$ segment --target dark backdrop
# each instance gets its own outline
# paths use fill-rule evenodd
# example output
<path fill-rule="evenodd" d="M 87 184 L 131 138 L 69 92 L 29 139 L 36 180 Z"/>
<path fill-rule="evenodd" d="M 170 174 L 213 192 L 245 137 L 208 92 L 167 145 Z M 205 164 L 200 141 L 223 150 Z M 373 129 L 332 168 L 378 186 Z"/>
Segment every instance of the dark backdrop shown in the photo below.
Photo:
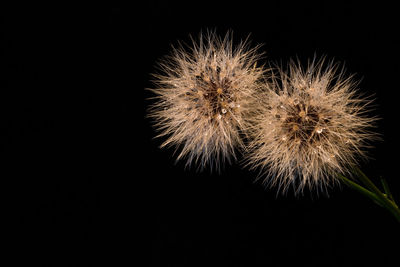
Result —
<path fill-rule="evenodd" d="M 254 44 L 263 43 L 267 61 L 280 62 L 297 57 L 304 63 L 316 53 L 345 63 L 348 73 L 355 73 L 363 90 L 376 96 L 377 109 L 374 114 L 382 117 L 378 129 L 384 140 L 371 150 L 372 159 L 360 167 L 371 177 L 386 176 L 395 196 L 400 200 L 398 170 L 398 80 L 399 64 L 398 17 L 393 6 L 337 4 L 331 1 L 325 4 L 284 3 L 280 1 L 257 3 L 231 1 L 226 3 L 188 1 L 184 4 L 149 1 L 144 5 L 127 8 L 33 7 L 1 9 L 1 36 L 0 145 L 3 204 L 10 227 L 3 230 L 12 237 L 6 244 L 16 259 L 35 262 L 95 264 L 126 261 L 130 266 L 143 255 L 147 266 L 307 266 L 348 266 L 363 265 L 378 259 L 381 265 L 394 264 L 398 258 L 399 225 L 390 214 L 364 197 L 343 186 L 331 189 L 329 197 L 309 194 L 297 198 L 291 195 L 276 197 L 276 192 L 253 182 L 256 173 L 241 169 L 237 164 L 225 167 L 221 174 L 185 170 L 183 163 L 174 164 L 173 149 L 159 150 L 161 140 L 153 139 L 155 134 L 145 114 L 150 94 L 143 89 L 152 86 L 150 73 L 155 72 L 155 62 L 170 51 L 170 46 L 179 40 L 188 41 L 189 34 L 196 35 L 202 30 L 215 29 L 222 35 L 228 30 L 233 30 L 236 40 L 245 39 L 250 32 Z"/>

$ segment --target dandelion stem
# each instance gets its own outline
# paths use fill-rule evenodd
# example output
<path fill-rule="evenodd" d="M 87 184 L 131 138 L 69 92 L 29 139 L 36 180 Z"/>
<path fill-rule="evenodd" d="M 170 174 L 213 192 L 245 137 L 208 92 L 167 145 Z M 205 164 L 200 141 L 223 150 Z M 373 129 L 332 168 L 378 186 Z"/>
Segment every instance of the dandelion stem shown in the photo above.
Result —
<path fill-rule="evenodd" d="M 354 189 L 369 197 L 376 203 L 381 206 L 385 208 L 389 211 L 394 215 L 398 222 L 400 222 L 400 210 L 394 201 L 388 187 L 386 181 L 382 181 L 386 194 L 382 193 L 378 188 L 359 168 L 355 167 L 352 172 L 356 175 L 356 178 L 362 182 L 368 189 L 365 188 L 351 180 L 339 174 L 338 176 L 343 180 L 345 184 Z"/>
<path fill-rule="evenodd" d="M 374 193 L 379 197 L 388 209 L 390 208 L 390 209 L 394 208 L 397 212 L 399 217 L 399 222 L 400 220 L 400 211 L 394 201 L 390 200 L 390 198 L 386 193 L 386 195 L 381 192 L 373 183 L 359 168 L 355 168 L 355 171 L 360 174 L 359 178 L 363 180 L 365 184 L 369 184 L 369 186 Z"/>
<path fill-rule="evenodd" d="M 394 202 L 394 200 L 388 185 L 386 179 L 382 177 L 380 177 L 382 185 L 385 191 L 386 196 L 392 201 Z"/>
<path fill-rule="evenodd" d="M 380 200 L 375 194 L 368 190 L 356 183 L 342 175 L 338 174 L 339 178 L 342 179 L 343 182 L 350 187 L 363 194 L 370 198 L 376 203 L 382 207 L 383 207 L 383 205 Z"/>

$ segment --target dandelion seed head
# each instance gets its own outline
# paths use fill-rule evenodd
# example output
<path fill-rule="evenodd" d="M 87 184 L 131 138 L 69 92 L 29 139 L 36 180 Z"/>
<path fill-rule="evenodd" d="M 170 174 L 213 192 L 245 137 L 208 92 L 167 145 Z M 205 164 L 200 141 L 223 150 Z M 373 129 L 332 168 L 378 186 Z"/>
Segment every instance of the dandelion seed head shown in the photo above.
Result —
<path fill-rule="evenodd" d="M 253 98 L 260 85 L 260 80 L 265 70 L 255 64 L 260 55 L 257 51 L 258 47 L 250 48 L 248 42 L 243 41 L 234 48 L 230 32 L 222 39 L 214 33 L 209 32 L 205 35 L 201 34 L 197 41 L 192 39 L 193 43 L 188 47 L 181 46 L 173 49 L 172 55 L 160 63 L 161 74 L 154 75 L 156 79 L 156 88 L 150 90 L 156 94 L 155 101 L 148 112 L 149 117 L 153 118 L 155 127 L 159 133 L 157 137 L 166 138 L 160 147 L 175 146 L 177 153 L 177 160 L 185 159 L 188 166 L 194 163 L 201 169 L 208 165 L 212 168 L 219 169 L 221 163 L 235 157 L 235 149 L 243 146 L 240 136 L 242 127 L 242 117 L 244 117 Z"/>
<path fill-rule="evenodd" d="M 271 186 L 276 186 L 285 193 L 292 184 L 296 193 L 302 192 L 305 187 L 325 190 L 336 181 L 336 173 L 346 173 L 349 167 L 360 159 L 366 156 L 365 150 L 369 145 L 371 141 L 377 138 L 377 134 L 372 131 L 376 118 L 368 115 L 371 100 L 359 95 L 352 78 L 345 78 L 343 71 L 339 73 L 337 65 L 330 63 L 325 66 L 323 60 L 317 62 L 313 60 L 305 71 L 298 63 L 290 62 L 288 74 L 280 69 L 276 77 L 270 82 L 265 85 L 266 89 L 262 104 L 257 109 L 249 127 L 253 140 L 250 146 L 250 156 L 247 162 L 254 168 L 260 168 L 261 172 L 260 177 Z"/>

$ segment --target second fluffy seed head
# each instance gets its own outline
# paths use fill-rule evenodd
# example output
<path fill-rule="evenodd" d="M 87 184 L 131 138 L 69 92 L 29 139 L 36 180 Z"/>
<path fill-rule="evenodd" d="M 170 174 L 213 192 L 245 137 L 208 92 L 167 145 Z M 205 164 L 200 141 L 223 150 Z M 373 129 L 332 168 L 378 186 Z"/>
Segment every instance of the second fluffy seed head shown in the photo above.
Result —
<path fill-rule="evenodd" d="M 312 61 L 306 70 L 294 63 L 290 64 L 288 73 L 279 70 L 278 76 L 266 85 L 267 89 L 263 98 L 263 104 L 256 109 L 250 130 L 253 139 L 249 162 L 253 167 L 260 167 L 264 174 L 264 181 L 271 185 L 276 185 L 284 191 L 292 184 L 296 192 L 300 192 L 306 187 L 312 187 L 323 188 L 335 181 L 336 173 L 346 172 L 351 165 L 356 163 L 358 156 L 365 156 L 364 150 L 370 140 L 375 138 L 375 134 L 369 130 L 376 118 L 368 116 L 368 100 L 357 95 L 355 84 L 350 78 L 345 78 L 332 63 L 325 66 L 322 61 L 318 63 Z"/>

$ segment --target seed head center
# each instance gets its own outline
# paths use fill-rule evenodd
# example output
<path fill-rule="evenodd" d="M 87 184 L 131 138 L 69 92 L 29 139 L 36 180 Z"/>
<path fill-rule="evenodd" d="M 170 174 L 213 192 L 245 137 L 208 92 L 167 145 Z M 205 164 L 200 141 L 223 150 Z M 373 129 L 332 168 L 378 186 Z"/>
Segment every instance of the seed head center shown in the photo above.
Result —
<path fill-rule="evenodd" d="M 310 105 L 306 105 L 304 104 L 298 104 L 281 109 L 287 111 L 282 115 L 278 117 L 282 122 L 282 126 L 288 141 L 292 141 L 297 144 L 301 144 L 312 143 L 317 142 L 318 143 L 321 137 L 320 135 L 325 132 L 318 130 L 324 125 L 324 121 L 321 121 L 319 112 L 320 113 L 316 107 Z M 314 135 L 318 133 L 319 136 Z"/>

